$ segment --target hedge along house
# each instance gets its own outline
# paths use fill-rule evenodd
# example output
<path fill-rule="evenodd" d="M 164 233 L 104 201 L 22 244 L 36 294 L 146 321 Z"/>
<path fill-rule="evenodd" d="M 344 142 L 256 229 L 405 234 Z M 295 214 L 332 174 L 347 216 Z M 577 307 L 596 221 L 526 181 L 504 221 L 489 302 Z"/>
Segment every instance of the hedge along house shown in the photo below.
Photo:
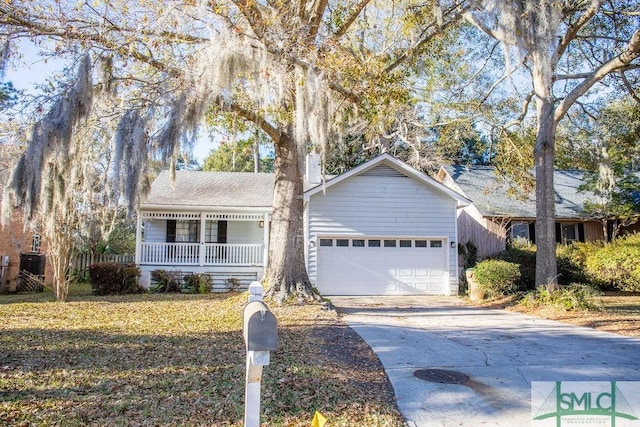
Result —
<path fill-rule="evenodd" d="M 523 198 L 517 198 L 508 193 L 508 183 L 499 181 L 493 167 L 485 166 L 465 166 L 457 165 L 440 169 L 436 179 L 448 187 L 471 199 L 474 203 L 458 212 L 458 230 L 460 243 L 472 242 L 477 247 L 477 257 L 481 259 L 491 256 L 505 249 L 508 243 L 515 241 L 536 243 L 535 226 L 536 219 L 535 192 Z M 556 200 L 555 206 L 556 224 L 556 242 L 563 243 L 603 240 L 604 236 L 601 221 L 587 218 L 583 208 L 585 201 L 595 196 L 590 191 L 579 191 L 579 187 L 584 183 L 582 172 L 573 170 L 557 170 L 554 177 Z"/>
<path fill-rule="evenodd" d="M 305 192 L 305 226 L 307 270 L 311 281 L 323 295 L 363 295 L 458 294 L 458 271 L 456 213 L 458 209 L 469 204 L 469 200 L 388 154 L 384 154 Z"/>
<path fill-rule="evenodd" d="M 324 295 L 456 294 L 458 286 L 456 211 L 469 204 L 469 200 L 389 155 L 384 154 L 344 174 L 322 182 L 318 156 L 310 156 L 307 162 L 305 205 L 305 257 L 310 281 Z M 267 266 L 269 226 L 274 183 L 272 174 L 197 172 L 177 171 L 173 185 L 166 171 L 153 182 L 150 192 L 139 211 L 136 261 L 143 272 L 143 285 L 149 286 L 150 272 L 157 269 L 210 273 L 214 279 L 236 277 L 260 279 Z"/>
<path fill-rule="evenodd" d="M 149 193 L 140 206 L 138 214 L 136 245 L 136 264 L 140 266 L 142 274 L 141 281 L 143 286 L 150 287 L 152 270 L 178 271 L 184 273 L 210 273 L 214 280 L 214 289 L 221 290 L 225 287 L 228 279 L 237 279 L 244 285 L 263 276 L 267 264 L 269 221 L 272 207 L 274 179 L 272 174 L 264 174 L 224 172 L 178 171 L 173 182 L 168 171 L 164 171 L 153 182 Z"/>

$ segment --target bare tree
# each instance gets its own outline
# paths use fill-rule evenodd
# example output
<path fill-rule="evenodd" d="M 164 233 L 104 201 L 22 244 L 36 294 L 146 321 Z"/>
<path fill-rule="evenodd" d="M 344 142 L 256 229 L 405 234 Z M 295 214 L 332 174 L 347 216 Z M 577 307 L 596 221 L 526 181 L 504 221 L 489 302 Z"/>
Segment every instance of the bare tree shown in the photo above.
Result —
<path fill-rule="evenodd" d="M 536 285 L 557 284 L 557 264 L 555 255 L 554 170 L 556 132 L 558 124 L 576 102 L 606 77 L 614 74 L 627 84 L 630 72 L 637 79 L 637 59 L 640 55 L 640 32 L 637 19 L 638 2 L 619 2 L 599 0 L 583 1 L 489 0 L 478 2 L 476 8 L 466 14 L 467 20 L 490 36 L 503 44 L 508 64 L 522 64 L 530 71 L 531 97 L 526 98 L 525 112 L 530 101 L 535 100 L 537 124 L 536 140 L 534 152 L 536 187 L 536 237 L 538 249 L 536 272 Z"/>

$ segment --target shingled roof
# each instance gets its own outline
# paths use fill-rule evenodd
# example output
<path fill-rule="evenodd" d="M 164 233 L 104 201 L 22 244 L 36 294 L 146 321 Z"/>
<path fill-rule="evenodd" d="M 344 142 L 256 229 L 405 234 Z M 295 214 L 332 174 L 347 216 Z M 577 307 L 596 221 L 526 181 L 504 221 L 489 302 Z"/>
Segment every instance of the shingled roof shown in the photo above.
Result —
<path fill-rule="evenodd" d="M 507 194 L 508 184 L 498 181 L 494 168 L 487 166 L 465 166 L 457 165 L 444 168 L 457 185 L 459 190 L 467 197 L 472 200 L 474 205 L 484 217 L 492 217 L 534 218 L 536 214 L 535 205 L 535 193 L 530 194 L 525 202 Z M 583 184 L 583 172 L 574 170 L 557 170 L 554 177 L 556 218 L 567 219 L 584 218 L 583 207 L 586 200 L 593 197 L 593 193 L 588 191 L 578 191 L 579 186 Z"/>
<path fill-rule="evenodd" d="M 189 171 L 176 171 L 175 181 L 172 182 L 169 171 L 163 171 L 152 184 L 149 193 L 142 203 L 142 208 L 160 208 L 164 206 L 176 208 L 207 207 L 212 208 L 231 207 L 250 208 L 248 207 L 271 208 L 273 200 L 274 175 L 269 173 L 217 172 Z"/>

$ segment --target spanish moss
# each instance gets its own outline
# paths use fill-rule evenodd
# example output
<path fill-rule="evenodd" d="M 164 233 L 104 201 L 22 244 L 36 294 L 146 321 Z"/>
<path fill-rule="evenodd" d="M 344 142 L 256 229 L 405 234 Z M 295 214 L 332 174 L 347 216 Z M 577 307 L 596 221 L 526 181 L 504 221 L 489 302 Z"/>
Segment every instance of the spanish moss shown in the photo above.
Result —
<path fill-rule="evenodd" d="M 113 140 L 114 142 L 113 173 L 111 179 L 111 197 L 116 201 L 123 195 L 128 205 L 128 213 L 134 212 L 141 193 L 144 194 L 144 184 L 146 180 L 148 168 L 149 144 L 149 138 L 147 134 L 147 117 L 142 115 L 138 109 L 126 111 L 121 117 L 118 123 Z"/>
<path fill-rule="evenodd" d="M 74 128 L 81 120 L 87 117 L 91 108 L 92 100 L 91 65 L 89 54 L 82 56 L 79 64 L 76 79 L 63 95 L 58 98 L 46 115 L 33 126 L 27 149 L 22 155 L 9 180 L 4 193 L 2 211 L 3 223 L 9 219 L 14 206 L 21 205 L 24 209 L 25 217 L 30 218 L 37 209 L 41 192 L 46 189 L 47 193 L 43 199 L 47 201 L 53 199 L 50 193 L 55 186 L 42 173 L 46 165 L 54 156 L 58 156 L 67 162 L 69 150 Z"/>

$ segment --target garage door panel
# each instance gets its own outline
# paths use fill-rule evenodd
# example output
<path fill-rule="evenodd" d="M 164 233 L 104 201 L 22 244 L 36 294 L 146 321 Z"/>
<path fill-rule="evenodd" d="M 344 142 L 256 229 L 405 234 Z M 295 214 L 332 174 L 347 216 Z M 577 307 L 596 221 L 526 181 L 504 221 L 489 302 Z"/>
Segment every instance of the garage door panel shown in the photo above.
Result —
<path fill-rule="evenodd" d="M 319 245 L 318 249 L 316 285 L 322 294 L 329 295 L 376 295 L 444 293 L 447 277 L 446 252 L 443 247 L 416 247 L 412 240 L 412 247 L 400 247 L 400 244 L 407 244 L 405 237 L 402 243 L 398 238 L 395 247 L 384 247 L 384 240 L 393 240 L 393 238 L 372 238 L 381 242 L 379 247 L 362 246 L 362 240 L 367 238 L 359 237 L 356 248 L 351 240 L 348 246 L 336 246 L 336 238 L 332 238 L 332 246 Z M 339 238 L 343 243 L 345 238 Z"/>
<path fill-rule="evenodd" d="M 417 268 L 416 270 L 415 268 L 415 273 L 416 277 L 428 277 L 429 275 L 429 271 L 430 270 Z"/>
<path fill-rule="evenodd" d="M 440 278 L 444 276 L 444 272 L 442 270 L 432 269 L 430 271 L 430 277 L 435 277 Z"/>

